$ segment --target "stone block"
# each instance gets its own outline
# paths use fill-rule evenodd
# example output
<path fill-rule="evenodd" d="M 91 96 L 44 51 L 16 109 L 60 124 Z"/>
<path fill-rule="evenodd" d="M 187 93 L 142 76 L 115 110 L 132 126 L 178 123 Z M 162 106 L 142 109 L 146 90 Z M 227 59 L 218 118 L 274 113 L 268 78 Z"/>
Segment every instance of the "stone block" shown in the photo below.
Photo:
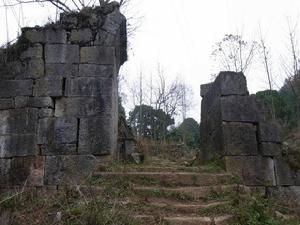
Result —
<path fill-rule="evenodd" d="M 81 117 L 98 116 L 103 114 L 107 112 L 109 113 L 110 106 L 111 102 L 106 102 L 100 97 L 75 97 L 71 98 L 63 98 L 56 100 L 55 115 L 57 117 L 76 117 L 80 118 Z"/>
<path fill-rule="evenodd" d="M 75 144 L 69 144 L 51 143 L 53 144 L 41 145 L 41 149 L 42 155 L 48 156 L 55 155 L 77 155 L 77 145 Z"/>
<path fill-rule="evenodd" d="M 25 108 L 29 106 L 29 96 L 16 96 L 15 99 L 15 106 L 17 109 L 20 108 Z"/>
<path fill-rule="evenodd" d="M 276 186 L 276 183 L 274 167 L 274 162 L 272 158 L 259 156 L 226 156 L 224 158 L 227 171 L 242 178 L 244 184 L 251 186 Z"/>
<path fill-rule="evenodd" d="M 35 134 L 37 129 L 36 120 L 37 122 L 37 109 L 34 109 L 26 108 L 24 109 L 20 109 L 4 110 L 0 111 L 0 135 L 4 135 L 23 134 Z"/>
<path fill-rule="evenodd" d="M 38 144 L 48 144 L 46 145 L 55 144 L 53 145 L 60 144 L 67 144 L 76 143 L 77 141 L 77 131 L 78 123 L 76 118 L 45 118 L 43 119 L 39 119 L 38 132 Z"/>
<path fill-rule="evenodd" d="M 29 99 L 29 105 L 30 107 L 39 108 L 54 108 L 54 103 L 52 98 L 50 97 L 32 97 L 30 98 Z"/>
<path fill-rule="evenodd" d="M 115 134 L 111 124 L 112 124 L 110 119 L 105 117 L 95 117 L 93 118 L 86 118 L 80 119 L 79 143 L 78 152 L 80 154 L 85 154 L 102 155 L 109 154 L 112 149 L 112 145 L 113 141 L 117 142 L 117 134 Z"/>
<path fill-rule="evenodd" d="M 25 79 L 32 78 L 39 78 L 44 76 L 44 61 L 41 59 L 31 59 L 27 62 L 26 67 L 26 72 L 23 74 L 22 74 L 21 78 L 27 78 Z"/>
<path fill-rule="evenodd" d="M 223 123 L 223 127 L 224 149 L 224 155 L 234 155 L 238 156 L 245 155 L 257 155 L 258 153 L 258 145 L 257 141 L 256 134 L 257 129 L 256 126 L 250 123 L 242 123 L 232 122 L 230 123 Z"/>
<path fill-rule="evenodd" d="M 110 96 L 112 93 L 112 80 L 110 79 L 95 78 L 87 77 L 80 77 L 82 78 L 67 79 L 66 81 L 65 92 L 65 96 L 71 97 L 82 96 L 103 96 L 103 98 L 105 98 L 104 96 Z"/>
<path fill-rule="evenodd" d="M 46 64 L 55 63 L 65 63 L 70 64 L 75 63 L 79 63 L 79 46 L 77 45 L 72 45 L 46 44 L 45 47 L 45 56 Z"/>
<path fill-rule="evenodd" d="M 45 185 L 77 185 L 81 184 L 90 176 L 93 171 L 96 164 L 96 158 L 91 155 L 78 155 L 76 156 L 46 156 L 46 160 L 45 173 L 44 181 Z"/>
<path fill-rule="evenodd" d="M 34 90 L 33 92 L 34 96 L 42 96 L 59 97 L 63 95 L 62 87 L 63 83 L 61 78 L 40 78 L 42 79 L 37 79 L 35 84 L 34 86 Z"/>
<path fill-rule="evenodd" d="M 38 154 L 38 150 L 36 142 L 36 135 L 29 134 L 29 135 L 25 134 L 21 135 L 0 136 L 0 158 L 7 158 L 19 156 L 33 156 Z"/>
<path fill-rule="evenodd" d="M 285 159 L 281 157 L 277 157 L 275 160 L 275 167 L 276 173 L 277 185 L 282 186 L 294 186 L 296 181 L 297 175 L 297 173 L 291 169 L 291 168 L 285 160 Z"/>
<path fill-rule="evenodd" d="M 44 173 L 45 157 L 41 156 L 37 156 L 33 157 L 22 157 L 12 158 L 9 173 L 9 181 L 10 185 L 15 185 L 22 186 L 26 184 L 28 186 L 43 186 L 44 182 L 43 183 Z"/>
<path fill-rule="evenodd" d="M 228 71 L 224 71 L 219 74 L 215 81 L 215 85 L 219 88 L 221 97 L 222 96 L 239 95 L 249 95 L 247 88 L 247 86 L 246 77 L 241 73 L 232 72 Z"/>
<path fill-rule="evenodd" d="M 112 78 L 116 73 L 113 66 L 111 65 L 105 65 L 87 64 L 80 64 L 79 67 L 79 76 L 82 77 L 99 77 L 108 78 Z"/>
<path fill-rule="evenodd" d="M 203 97 L 206 95 L 206 94 L 210 89 L 213 85 L 213 83 L 206 83 L 208 84 L 204 84 L 200 86 L 200 96 Z"/>
<path fill-rule="evenodd" d="M 54 112 L 53 109 L 39 109 L 38 113 L 38 117 L 41 118 L 53 117 L 54 116 Z"/>
<path fill-rule="evenodd" d="M 31 80 L 1 80 L 0 85 L 0 97 L 3 98 L 9 97 L 24 96 L 28 96 L 32 95 L 33 81 Z"/>
<path fill-rule="evenodd" d="M 34 97 L 22 96 L 18 96 L 16 97 L 15 98 L 15 107 L 18 108 L 24 108 L 28 107 L 39 108 L 54 108 L 54 104 L 52 98 L 48 97 Z"/>
<path fill-rule="evenodd" d="M 11 163 L 11 159 L 1 159 L 0 157 L 0 186 L 5 186 L 9 184 L 9 172 Z"/>
<path fill-rule="evenodd" d="M 107 15 L 104 23 L 102 27 L 102 29 L 114 35 L 116 35 L 119 31 L 120 27 L 122 23 L 126 23 L 126 18 L 118 11 L 120 10 L 115 10 L 115 11 Z"/>
<path fill-rule="evenodd" d="M 18 60 L 19 61 L 14 61 L 6 62 L 6 64 L 0 67 L 0 80 L 8 80 L 12 79 L 12 80 L 16 78 L 17 77 L 19 77 L 20 80 L 26 71 L 26 64 Z"/>
<path fill-rule="evenodd" d="M 277 143 L 267 142 L 262 142 L 259 147 L 260 147 L 261 154 L 264 156 L 277 156 L 281 155 L 282 151 L 281 150 L 281 145 Z"/>
<path fill-rule="evenodd" d="M 232 122 L 243 122 L 256 123 L 262 120 L 263 120 L 263 116 L 261 112 L 260 104 L 256 100 L 255 96 L 229 96 L 225 97 L 221 97 L 221 105 L 222 119 L 223 121 Z"/>
<path fill-rule="evenodd" d="M 45 66 L 45 70 L 47 78 L 48 77 L 77 77 L 79 72 L 78 64 L 58 64 L 54 63 L 48 64 L 48 62 Z"/>
<path fill-rule="evenodd" d="M 70 41 L 73 43 L 85 43 L 89 42 L 93 40 L 93 35 L 91 29 L 87 28 L 82 29 L 76 30 L 75 29 L 71 31 L 71 32 L 69 40 Z"/>
<path fill-rule="evenodd" d="M 21 59 L 42 59 L 43 57 L 43 46 L 40 44 L 34 44 L 34 46 L 30 47 L 23 52 L 21 53 L 20 58 Z"/>
<path fill-rule="evenodd" d="M 65 30 L 61 29 L 30 29 L 25 32 L 25 38 L 26 38 L 32 43 L 44 43 L 59 44 L 63 44 L 67 42 L 67 34 Z"/>
<path fill-rule="evenodd" d="M 95 64 L 102 65 L 114 65 L 115 63 L 115 48 L 113 47 L 93 46 L 89 46 L 91 47 L 82 47 L 80 50 L 80 62 L 83 63 Z"/>
<path fill-rule="evenodd" d="M 0 99 L 0 110 L 11 109 L 15 107 L 14 100 L 10 98 L 8 99 Z"/>
<path fill-rule="evenodd" d="M 260 123 L 259 124 L 259 138 L 261 142 L 270 142 L 281 143 L 281 136 L 279 126 L 276 122 L 262 122 Z"/>
<path fill-rule="evenodd" d="M 112 34 L 102 30 L 100 30 L 96 35 L 95 42 L 94 40 L 94 45 L 109 46 L 114 46 L 116 44 L 116 40 L 115 35 Z"/>

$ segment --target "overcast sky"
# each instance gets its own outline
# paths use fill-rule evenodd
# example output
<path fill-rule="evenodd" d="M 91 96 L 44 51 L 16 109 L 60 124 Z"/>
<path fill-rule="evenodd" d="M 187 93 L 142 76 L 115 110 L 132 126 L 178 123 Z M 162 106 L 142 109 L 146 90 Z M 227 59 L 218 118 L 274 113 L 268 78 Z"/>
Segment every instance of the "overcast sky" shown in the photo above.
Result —
<path fill-rule="evenodd" d="M 191 87 L 194 93 L 194 108 L 187 114 L 199 121 L 200 117 L 200 105 L 199 88 L 200 84 L 211 82 L 211 73 L 218 73 L 211 58 L 212 46 L 223 38 L 225 34 L 243 34 L 244 39 L 249 40 L 258 39 L 259 25 L 268 45 L 272 47 L 271 52 L 273 68 L 273 75 L 276 79 L 276 84 L 280 87 L 285 77 L 280 71 L 280 58 L 285 55 L 288 43 L 287 35 L 288 29 L 287 23 L 288 19 L 293 23 L 297 21 L 300 14 L 300 0 L 209 0 L 205 1 L 199 0 L 132 0 L 125 13 L 135 17 L 142 17 L 139 28 L 130 39 L 129 60 L 121 70 L 128 83 L 137 79 L 141 71 L 145 77 L 155 76 L 158 62 L 163 67 L 165 73 L 170 81 L 178 75 Z M 50 20 L 55 20 L 55 11 L 53 7 L 28 4 L 23 6 L 21 14 L 19 6 L 8 8 L 8 19 L 9 39 L 14 39 L 17 35 L 19 26 L 28 26 L 41 25 Z M 267 83 L 261 66 L 254 64 L 247 76 L 249 89 L 253 93 L 267 88 Z M 5 10 L 2 6 L 0 10 L 0 43 L 5 43 L 7 39 Z M 127 105 L 130 106 L 130 98 L 128 94 Z M 14 0 L 6 0 L 7 4 Z M 18 26 L 18 18 L 21 18 Z"/>

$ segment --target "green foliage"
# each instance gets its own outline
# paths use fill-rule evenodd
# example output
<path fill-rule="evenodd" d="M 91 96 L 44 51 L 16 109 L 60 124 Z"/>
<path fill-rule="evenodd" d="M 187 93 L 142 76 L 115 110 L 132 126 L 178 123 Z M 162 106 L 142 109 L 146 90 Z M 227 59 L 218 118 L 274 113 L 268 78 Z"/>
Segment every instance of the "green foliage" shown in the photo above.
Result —
<path fill-rule="evenodd" d="M 192 118 L 187 118 L 176 128 L 171 131 L 168 136 L 171 140 L 179 142 L 183 142 L 188 146 L 194 148 L 198 148 L 200 144 L 200 125 Z"/>
<path fill-rule="evenodd" d="M 270 91 L 271 90 L 264 90 L 266 91 L 261 91 L 256 93 L 256 95 L 266 106 L 269 110 L 268 111 L 268 115 L 269 119 L 272 119 L 272 114 L 271 116 L 272 110 L 273 105 L 274 107 L 275 118 L 279 119 L 283 121 L 286 120 L 287 111 L 286 110 L 286 103 L 284 100 L 284 99 L 279 92 L 274 90 Z"/>
<path fill-rule="evenodd" d="M 140 137 L 149 138 L 156 140 L 160 140 L 165 138 L 168 132 L 167 128 L 171 125 L 174 124 L 174 119 L 171 118 L 171 117 L 161 110 L 157 110 L 150 106 L 146 105 L 141 105 L 143 106 L 135 106 L 134 110 L 129 113 L 129 122 L 131 126 L 135 128 Z"/>
<path fill-rule="evenodd" d="M 274 215 L 274 211 L 273 204 L 271 200 L 263 197 L 261 195 L 255 194 L 257 195 L 251 195 L 244 199 L 237 198 L 233 204 L 234 208 L 234 213 L 238 222 L 234 225 L 279 225 L 281 224 L 279 220 L 275 219 Z"/>

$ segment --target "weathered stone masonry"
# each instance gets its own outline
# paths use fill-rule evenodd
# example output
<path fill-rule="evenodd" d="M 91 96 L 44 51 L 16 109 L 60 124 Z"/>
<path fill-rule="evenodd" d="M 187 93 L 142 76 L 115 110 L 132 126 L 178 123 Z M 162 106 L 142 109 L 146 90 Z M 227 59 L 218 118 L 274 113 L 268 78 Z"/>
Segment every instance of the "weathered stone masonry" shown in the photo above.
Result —
<path fill-rule="evenodd" d="M 86 177 L 93 168 L 96 160 L 95 156 L 114 155 L 117 147 L 118 110 L 117 77 L 120 66 L 127 60 L 126 47 L 126 19 L 120 12 L 117 4 L 113 3 L 101 8 L 89 9 L 80 13 L 62 14 L 60 22 L 41 28 L 25 28 L 19 40 L 28 46 L 15 56 L 2 63 L 0 67 L 0 185 L 28 185 L 37 186 L 79 183 L 82 177 Z M 7 50 L 2 50 L 2 56 L 7 54 Z"/>
<path fill-rule="evenodd" d="M 226 72 L 221 72 L 213 83 L 207 84 L 201 86 L 202 105 L 201 118 L 201 148 L 203 152 L 204 161 L 216 156 L 221 156 L 224 160 L 227 170 L 232 173 L 240 176 L 245 184 L 251 186 L 278 187 L 289 187 L 290 190 L 296 190 L 300 191 L 300 171 L 293 171 L 284 159 L 284 155 L 282 151 L 282 141 L 280 135 L 280 130 L 276 122 L 268 121 L 265 116 L 267 108 L 258 101 L 255 95 L 249 95 L 247 88 L 246 79 L 242 73 Z"/>

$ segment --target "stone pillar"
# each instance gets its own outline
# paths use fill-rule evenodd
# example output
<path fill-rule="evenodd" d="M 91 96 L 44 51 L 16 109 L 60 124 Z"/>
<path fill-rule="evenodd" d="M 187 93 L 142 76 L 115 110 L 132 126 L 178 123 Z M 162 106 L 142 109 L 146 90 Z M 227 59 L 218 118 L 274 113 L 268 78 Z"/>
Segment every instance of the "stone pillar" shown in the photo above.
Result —
<path fill-rule="evenodd" d="M 89 8 L 77 13 L 62 14 L 59 22 L 43 27 L 28 28 L 24 29 L 17 43 L 2 52 L 4 59 L 0 65 L 0 185 L 32 185 L 36 186 L 78 183 L 91 172 L 96 161 L 95 156 L 116 155 L 117 145 L 118 113 L 118 87 L 117 78 L 120 66 L 127 60 L 126 47 L 126 19 L 119 11 L 119 5 L 112 3 L 104 7 Z"/>
<path fill-rule="evenodd" d="M 201 149 L 203 153 L 204 160 L 208 160 L 214 157 L 221 157 L 224 161 L 228 171 L 241 177 L 246 185 L 253 186 L 280 186 L 285 185 L 292 186 L 299 185 L 300 173 L 292 170 L 287 164 L 283 158 L 281 147 L 282 143 L 280 136 L 279 128 L 277 123 L 273 121 L 267 121 L 266 116 L 266 108 L 258 100 L 255 95 L 249 95 L 247 89 L 246 79 L 242 73 L 226 72 L 221 72 L 213 83 L 207 84 L 201 86 L 202 105 L 201 112 Z"/>

